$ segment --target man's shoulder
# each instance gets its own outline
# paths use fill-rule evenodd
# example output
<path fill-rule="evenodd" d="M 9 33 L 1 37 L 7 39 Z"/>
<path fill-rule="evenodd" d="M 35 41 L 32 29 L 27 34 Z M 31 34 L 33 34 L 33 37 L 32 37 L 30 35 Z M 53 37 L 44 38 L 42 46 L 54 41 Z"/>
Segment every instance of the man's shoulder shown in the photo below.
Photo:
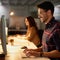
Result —
<path fill-rule="evenodd" d="M 60 22 L 58 22 L 55 24 L 55 28 L 54 31 L 56 32 L 60 32 Z"/>
<path fill-rule="evenodd" d="M 56 25 L 56 27 L 60 27 L 60 22 L 58 20 L 54 19 L 53 23 L 54 21 L 54 25 Z"/>
<path fill-rule="evenodd" d="M 57 22 L 56 25 L 57 28 L 58 26 L 60 30 L 60 22 Z"/>

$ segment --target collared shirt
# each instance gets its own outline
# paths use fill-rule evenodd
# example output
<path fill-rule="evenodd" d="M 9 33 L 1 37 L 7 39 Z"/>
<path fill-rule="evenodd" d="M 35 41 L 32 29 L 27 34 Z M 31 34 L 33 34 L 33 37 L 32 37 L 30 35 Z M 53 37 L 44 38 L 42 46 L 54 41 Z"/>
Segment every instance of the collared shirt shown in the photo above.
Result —
<path fill-rule="evenodd" d="M 48 52 L 53 50 L 57 50 L 60 51 L 60 25 L 58 21 L 56 21 L 54 17 L 53 17 L 49 23 L 45 25 L 47 26 L 46 27 L 43 34 L 42 43 L 43 47 L 43 51 Z"/>
<path fill-rule="evenodd" d="M 49 23 L 45 25 L 47 26 L 46 27 L 44 31 L 42 40 L 43 50 L 45 52 L 49 52 L 53 50 L 57 50 L 60 51 L 60 23 L 57 21 L 56 21 L 54 17 L 53 17 Z M 52 60 L 60 60 L 59 58 L 49 58 Z"/>

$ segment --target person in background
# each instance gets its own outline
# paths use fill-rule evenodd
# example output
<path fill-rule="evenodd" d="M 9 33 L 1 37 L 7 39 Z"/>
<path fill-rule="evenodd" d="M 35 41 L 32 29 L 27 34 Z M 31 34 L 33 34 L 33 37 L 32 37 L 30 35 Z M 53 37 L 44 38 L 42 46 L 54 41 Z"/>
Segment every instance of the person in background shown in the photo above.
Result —
<path fill-rule="evenodd" d="M 60 22 L 59 22 L 56 20 L 55 19 L 53 15 L 54 11 L 54 4 L 53 6 L 52 2 L 48 1 L 45 1 L 43 2 L 37 6 L 38 8 L 38 17 L 39 17 L 41 22 L 45 23 L 46 26 L 43 33 L 42 42 L 42 46 L 36 49 L 25 49 L 24 52 L 26 55 L 27 56 L 29 56 L 30 58 L 30 56 L 43 57 L 41 56 L 46 57 L 47 57 L 51 59 L 52 60 L 60 60 Z"/>
<path fill-rule="evenodd" d="M 25 18 L 25 23 L 27 27 L 27 32 L 24 38 L 25 39 L 26 39 L 32 42 L 38 47 L 40 44 L 40 38 L 38 34 L 38 29 L 35 21 L 33 17 L 29 16 Z"/>

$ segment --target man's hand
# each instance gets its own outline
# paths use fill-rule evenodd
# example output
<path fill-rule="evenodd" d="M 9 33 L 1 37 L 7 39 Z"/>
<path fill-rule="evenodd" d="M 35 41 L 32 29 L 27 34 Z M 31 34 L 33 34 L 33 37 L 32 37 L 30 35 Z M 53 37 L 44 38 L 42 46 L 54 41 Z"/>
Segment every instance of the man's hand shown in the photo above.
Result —
<path fill-rule="evenodd" d="M 25 53 L 27 57 L 33 56 L 38 57 L 40 57 L 40 52 L 32 51 L 28 51 Z"/>
<path fill-rule="evenodd" d="M 28 56 L 34 56 L 38 57 L 42 56 L 42 52 L 41 48 L 35 49 L 30 49 L 26 48 L 23 52 L 27 55 L 26 56 L 30 57 Z"/>
<path fill-rule="evenodd" d="M 27 48 L 22 52 L 26 53 L 28 51 L 35 51 L 35 49 L 29 49 Z"/>

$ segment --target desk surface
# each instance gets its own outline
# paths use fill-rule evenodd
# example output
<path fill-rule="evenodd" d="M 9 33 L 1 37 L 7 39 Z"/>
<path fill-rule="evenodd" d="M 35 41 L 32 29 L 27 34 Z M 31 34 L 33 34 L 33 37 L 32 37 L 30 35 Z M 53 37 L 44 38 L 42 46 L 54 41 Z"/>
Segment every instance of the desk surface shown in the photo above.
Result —
<path fill-rule="evenodd" d="M 23 52 L 24 49 L 19 48 L 22 46 L 13 46 L 7 45 L 7 51 L 8 49 L 7 54 L 5 57 L 0 57 L 0 60 L 51 60 L 49 58 L 41 57 L 29 57 L 31 58 L 26 57 L 26 56 Z"/>
<path fill-rule="evenodd" d="M 37 48 L 33 43 L 26 40 L 22 40 L 14 38 L 17 40 L 15 42 L 14 40 L 14 45 L 12 45 L 9 43 L 8 42 L 7 49 L 7 55 L 4 57 L 0 57 L 0 60 L 51 60 L 49 58 L 41 57 L 33 57 L 27 58 L 25 54 L 23 52 L 24 49 L 21 49 L 22 46 L 28 46 L 26 47 L 36 49 Z M 2 52 L 2 48 L 0 44 L 0 52 Z"/>
<path fill-rule="evenodd" d="M 24 49 L 21 49 L 21 46 L 8 46 L 10 45 L 7 46 L 8 50 L 7 55 L 6 54 L 5 60 L 50 60 L 48 58 L 42 57 L 33 57 L 27 58 L 26 56 L 23 52 Z M 11 51 L 11 49 L 12 49 L 12 50 Z"/>

